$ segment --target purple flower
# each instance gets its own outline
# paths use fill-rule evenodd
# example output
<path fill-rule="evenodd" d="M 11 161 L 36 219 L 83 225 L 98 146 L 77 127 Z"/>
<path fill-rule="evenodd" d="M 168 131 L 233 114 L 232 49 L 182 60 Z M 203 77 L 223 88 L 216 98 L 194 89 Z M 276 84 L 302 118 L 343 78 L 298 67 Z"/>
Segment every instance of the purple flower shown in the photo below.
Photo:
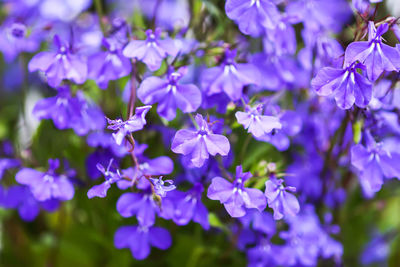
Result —
<path fill-rule="evenodd" d="M 130 248 L 132 255 L 135 259 L 142 260 L 146 258 L 150 253 L 150 247 L 153 246 L 160 249 L 164 250 L 170 247 L 172 242 L 171 237 L 168 231 L 163 228 L 157 227 L 148 227 L 140 225 L 136 226 L 128 226 L 120 227 L 116 232 L 114 236 L 114 244 L 116 248 L 120 249 L 125 248 Z"/>
<path fill-rule="evenodd" d="M 8 209 L 17 209 L 20 216 L 23 220 L 29 222 L 34 220 L 39 213 L 41 207 L 42 208 L 49 212 L 52 212 L 58 209 L 59 205 L 59 201 L 55 199 L 50 199 L 45 201 L 39 202 L 32 194 L 31 190 L 26 186 L 14 185 L 16 186 L 10 186 L 5 193 L 4 199 L 1 204 L 4 207 Z"/>
<path fill-rule="evenodd" d="M 273 218 L 271 213 L 265 212 L 257 212 L 259 211 L 253 209 L 247 212 L 246 216 L 240 218 L 240 220 L 244 228 L 250 228 L 250 224 L 252 223 L 252 228 L 257 231 L 261 232 L 271 237 L 276 233 L 276 222 Z"/>
<path fill-rule="evenodd" d="M 266 188 L 265 191 L 265 195 L 268 201 L 268 206 L 274 210 L 274 219 L 277 220 L 281 219 L 285 216 L 295 216 L 300 210 L 299 202 L 295 196 L 287 191 L 295 192 L 296 188 L 289 186 L 284 187 L 282 179 L 276 179 L 275 177 L 271 177 L 265 184 Z"/>
<path fill-rule="evenodd" d="M 365 70 L 365 66 L 361 64 L 356 64 L 354 63 L 344 69 L 337 69 L 329 67 L 324 68 L 318 72 L 317 76 L 312 81 L 312 87 L 319 95 L 323 96 L 334 95 L 338 107 L 344 109 L 348 109 L 352 107 L 354 103 L 359 107 L 363 108 L 367 106 L 371 100 L 372 96 L 372 85 L 367 78 L 360 74 L 357 70 Z"/>
<path fill-rule="evenodd" d="M 261 191 L 257 189 L 251 188 L 245 188 L 244 183 L 252 176 L 250 172 L 243 173 L 242 166 L 237 166 L 236 171 L 236 178 L 233 184 L 224 179 L 220 177 L 216 177 L 212 179 L 212 182 L 208 189 L 207 195 L 209 199 L 215 200 L 219 200 L 224 206 L 227 211 L 231 217 L 241 217 L 246 215 L 246 208 L 254 208 L 261 212 L 266 208 L 266 201 L 265 197 Z"/>
<path fill-rule="evenodd" d="M 257 37 L 264 33 L 265 28 L 275 28 L 278 23 L 280 18 L 280 14 L 275 4 L 270 0 L 227 0 L 225 5 L 225 9 L 228 17 L 238 23 L 240 31 L 245 34 Z"/>
<path fill-rule="evenodd" d="M 34 32 L 28 34 L 28 30 L 25 24 L 18 22 L 5 22 L 0 30 L 0 51 L 2 51 L 5 58 L 9 62 L 15 59 L 18 54 L 22 52 L 35 52 L 39 47 L 40 43 L 38 34 Z"/>
<path fill-rule="evenodd" d="M 274 129 L 271 133 L 262 136 L 256 139 L 260 141 L 268 142 L 275 146 L 279 151 L 283 151 L 288 149 L 290 145 L 290 141 L 289 137 L 297 135 L 301 131 L 303 122 L 301 116 L 296 112 L 287 110 L 278 114 L 274 113 L 276 112 L 272 112 L 274 115 L 279 117 L 279 120 L 282 126 L 282 129 Z"/>
<path fill-rule="evenodd" d="M 102 51 L 95 54 L 89 57 L 88 62 L 88 78 L 94 79 L 101 89 L 105 89 L 107 88 L 109 81 L 118 79 L 125 76 L 129 75 L 131 71 L 131 64 L 130 60 L 123 56 L 121 50 L 118 46 L 117 41 L 110 39 L 103 39 L 103 44 L 107 51 Z"/>
<path fill-rule="evenodd" d="M 251 248 L 247 250 L 248 267 L 269 266 L 278 266 L 277 262 L 281 256 L 282 247 L 277 245 L 272 244 L 268 238 L 262 237 L 258 242 L 256 246 Z"/>
<path fill-rule="evenodd" d="M 188 224 L 192 220 L 198 223 L 207 231 L 210 227 L 208 219 L 208 210 L 201 201 L 202 192 L 204 191 L 204 186 L 200 183 L 196 183 L 193 188 L 186 192 L 176 191 L 171 192 L 167 197 L 162 200 L 162 211 L 160 216 L 166 219 L 171 219 L 178 225 L 184 225 Z"/>
<path fill-rule="evenodd" d="M 82 92 L 78 90 L 76 98 L 72 96 L 69 87 L 65 86 L 57 88 L 58 92 L 56 96 L 39 100 L 36 104 L 33 110 L 32 114 L 40 120 L 45 119 L 52 119 L 55 125 L 59 129 L 63 129 L 72 128 L 79 135 L 85 135 L 91 130 L 96 130 L 103 129 L 105 125 L 104 115 L 100 109 L 92 103 L 88 102 Z"/>
<path fill-rule="evenodd" d="M 81 136 L 86 134 L 92 130 L 100 130 L 104 129 L 106 123 L 104 115 L 101 109 L 88 99 L 85 96 L 82 91 L 76 91 L 76 100 L 78 105 L 77 110 L 75 110 L 77 114 L 77 118 L 69 118 L 70 127 L 74 130 L 77 135 Z"/>
<path fill-rule="evenodd" d="M 376 30 L 374 22 L 369 21 L 368 41 L 352 42 L 347 48 L 345 52 L 345 66 L 351 66 L 354 62 L 359 61 L 365 65 L 368 77 L 372 81 L 376 81 L 384 71 L 398 71 L 400 68 L 400 52 L 395 48 L 382 43 L 382 35 L 388 31 L 389 27 L 387 23 L 380 25 Z"/>
<path fill-rule="evenodd" d="M 145 104 L 151 104 L 158 103 L 158 107 L 157 110 L 160 116 L 170 121 L 174 119 L 176 115 L 176 108 L 180 108 L 183 112 L 188 113 L 196 111 L 201 106 L 202 98 L 201 93 L 197 86 L 193 84 L 184 84 L 186 85 L 179 84 L 179 81 L 186 72 L 186 68 L 182 68 L 177 72 L 170 71 L 166 80 L 156 77 L 151 77 L 147 78 L 143 81 L 138 89 L 138 98 Z"/>
<path fill-rule="evenodd" d="M 85 82 L 87 75 L 87 68 L 86 61 L 80 56 L 73 53 L 70 48 L 67 44 L 63 44 L 58 35 L 54 35 L 54 43 L 57 48 L 57 52 L 41 52 L 35 55 L 28 64 L 28 68 L 31 73 L 37 70 L 43 71 L 47 77 L 47 81 L 50 86 L 55 87 L 59 86 L 63 79 L 71 80 L 78 84 L 81 84 Z"/>
<path fill-rule="evenodd" d="M 122 157 L 129 153 L 126 147 L 121 145 L 117 145 L 114 139 L 110 133 L 102 132 L 91 132 L 87 137 L 87 144 L 92 147 L 98 147 L 111 150 L 113 154 L 119 157 Z M 135 149 L 136 147 L 137 149 L 137 144 L 135 144 Z"/>
<path fill-rule="evenodd" d="M 249 133 L 252 133 L 256 137 L 261 137 L 269 133 L 274 129 L 281 129 L 282 127 L 281 123 L 279 122 L 279 118 L 271 116 L 262 115 L 262 110 L 263 108 L 261 104 L 254 107 L 249 107 L 251 106 L 246 105 L 245 112 L 238 111 L 235 115 L 239 123 L 243 125 L 245 129 L 247 129 Z"/>
<path fill-rule="evenodd" d="M 16 175 L 16 179 L 18 183 L 29 186 L 30 190 L 31 190 L 34 197 L 39 201 L 45 201 L 51 199 L 57 199 L 63 201 L 69 200 L 73 198 L 74 194 L 74 188 L 72 184 L 68 179 L 67 175 L 59 175 L 54 172 L 59 166 L 59 161 L 56 159 L 49 159 L 49 170 L 44 173 L 38 171 L 30 168 L 24 168 L 19 171 Z"/>
<path fill-rule="evenodd" d="M 156 29 L 154 33 L 150 29 L 146 31 L 147 39 L 145 40 L 134 40 L 130 41 L 123 51 L 123 55 L 129 58 L 135 58 L 145 63 L 151 71 L 155 71 L 159 69 L 161 65 L 162 60 L 169 55 L 174 57 L 178 54 L 178 50 L 174 43 L 172 39 L 167 39 L 161 40 L 161 29 Z"/>
<path fill-rule="evenodd" d="M 93 186 L 87 193 L 88 198 L 90 199 L 94 197 L 98 197 L 102 198 L 106 197 L 108 189 L 110 188 L 112 184 L 122 179 L 118 169 L 114 172 L 109 169 L 111 168 L 113 161 L 113 159 L 111 159 L 106 169 L 100 164 L 97 164 L 97 168 L 104 176 L 106 180 L 102 184 Z"/>
<path fill-rule="evenodd" d="M 342 28 L 343 24 L 351 20 L 353 14 L 347 1 L 343 0 L 294 0 L 287 3 L 286 11 L 289 16 L 297 17 L 299 22 L 303 22 L 305 28 L 309 30 L 317 31 L 326 30 L 331 30 L 335 32 L 339 32 Z"/>
<path fill-rule="evenodd" d="M 370 9 L 370 4 L 373 3 L 378 3 L 383 1 L 381 0 L 352 0 L 352 3 L 354 7 L 360 14 L 364 15 L 368 15 L 369 11 L 372 13 L 373 11 L 373 9 Z"/>
<path fill-rule="evenodd" d="M 236 54 L 236 50 L 226 50 L 223 63 L 219 66 L 211 68 L 205 70 L 202 76 L 202 82 L 201 84 L 202 88 L 208 96 L 223 92 L 233 101 L 239 100 L 242 96 L 243 87 L 250 84 L 259 84 L 260 79 L 258 69 L 252 64 L 239 64 L 234 61 Z"/>
<path fill-rule="evenodd" d="M 382 185 L 384 182 L 384 177 L 389 178 L 395 177 L 400 178 L 400 168 L 398 163 L 400 162 L 400 153 L 395 152 L 385 148 L 383 143 L 376 143 L 368 131 L 365 135 L 365 139 L 366 147 L 360 144 L 354 145 L 351 149 L 351 164 L 360 172 L 359 176 L 359 180 L 366 196 L 371 196 L 376 192 L 380 190 Z"/>
<path fill-rule="evenodd" d="M 135 145 L 135 155 L 138 159 L 139 163 L 138 167 L 133 168 L 133 167 L 123 170 L 123 175 L 130 178 L 130 180 L 121 180 L 116 183 L 119 189 L 123 190 L 133 186 L 135 182 L 142 181 L 143 176 L 154 176 L 165 175 L 170 174 L 173 170 L 174 166 L 173 162 L 169 157 L 163 156 L 152 159 L 148 159 L 146 156 L 140 155 L 140 151 L 136 151 L 139 149 L 137 142 Z M 146 185 L 141 189 L 147 189 L 150 185 L 146 179 Z M 140 186 L 136 185 L 138 188 Z"/>
<path fill-rule="evenodd" d="M 122 195 L 118 200 L 117 205 L 117 210 L 122 217 L 130 217 L 135 215 L 140 225 L 149 227 L 155 224 L 156 213 L 159 213 L 160 209 L 156 202 L 153 198 L 153 196 L 150 190 L 145 190 L 141 193 L 126 193 Z"/>
<path fill-rule="evenodd" d="M 127 134 L 143 129 L 143 128 L 146 123 L 145 117 L 148 111 L 150 110 L 151 106 L 143 106 L 141 107 L 137 107 L 135 113 L 132 117 L 125 121 L 121 120 L 122 119 L 113 120 L 107 119 L 108 121 L 109 126 L 107 128 L 118 132 L 112 134 L 115 140 L 118 145 L 121 145 L 123 140 Z"/>
<path fill-rule="evenodd" d="M 141 10 L 145 16 L 149 19 L 156 17 L 156 25 L 170 30 L 186 28 L 188 26 L 190 19 L 190 8 L 189 3 L 185 1 L 175 0 L 167 0 L 159 2 L 156 0 L 148 0 L 144 2 L 142 1 L 136 1 L 139 5 Z M 123 6 L 124 10 L 126 6 L 126 2 L 120 1 Z M 132 12 L 131 10 L 127 14 L 128 17 Z"/>
<path fill-rule="evenodd" d="M 19 160 L 15 159 L 4 158 L 0 158 L 0 180 L 1 180 L 6 170 L 11 168 L 15 168 L 20 166 L 20 164 Z"/>
<path fill-rule="evenodd" d="M 388 257 L 390 253 L 390 238 L 391 234 L 390 232 L 385 235 L 379 233 L 375 233 L 373 237 L 363 249 L 363 251 L 360 256 L 361 263 L 365 266 L 372 265 L 373 263 L 378 264 L 380 263 L 383 266 L 387 265 Z"/>
<path fill-rule="evenodd" d="M 203 166 L 204 162 L 209 158 L 209 153 L 213 156 L 220 154 L 221 156 L 225 156 L 229 153 L 230 147 L 229 140 L 225 136 L 213 133 L 210 128 L 207 122 L 203 118 L 201 114 L 197 114 L 195 118 L 198 128 L 197 130 L 190 130 L 184 129 L 177 131 L 174 138 L 172 142 L 171 148 L 174 153 L 182 154 L 190 159 L 190 161 L 195 167 L 199 167 Z"/>
<path fill-rule="evenodd" d="M 177 189 L 176 188 L 175 184 L 174 186 L 172 180 L 167 180 L 163 181 L 161 176 L 158 179 L 150 178 L 151 182 L 152 183 L 154 187 L 155 193 L 156 194 L 161 197 L 165 197 L 167 192 Z M 167 183 L 169 185 L 164 185 Z"/>

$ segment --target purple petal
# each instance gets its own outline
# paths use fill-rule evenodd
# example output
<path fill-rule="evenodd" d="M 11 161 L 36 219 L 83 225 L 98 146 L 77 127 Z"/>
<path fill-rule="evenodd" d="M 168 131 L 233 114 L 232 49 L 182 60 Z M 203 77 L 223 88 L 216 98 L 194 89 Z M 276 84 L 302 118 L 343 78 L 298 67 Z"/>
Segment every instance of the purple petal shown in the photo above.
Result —
<path fill-rule="evenodd" d="M 232 196 L 234 188 L 232 184 L 226 180 L 220 177 L 215 177 L 214 179 L 213 177 L 211 184 L 208 189 L 207 193 L 207 197 L 213 200 L 218 200 L 222 202 L 220 203 L 224 203 Z"/>
<path fill-rule="evenodd" d="M 160 249 L 164 250 L 168 249 L 171 245 L 172 244 L 172 240 L 171 236 L 167 230 L 163 228 L 159 227 L 153 227 L 149 229 L 149 240 L 151 245 Z"/>
<path fill-rule="evenodd" d="M 102 198 L 106 197 L 108 189 L 111 187 L 110 183 L 107 181 L 106 181 L 102 183 L 103 184 L 93 186 L 88 192 L 87 195 L 89 199 L 93 198 L 94 197 L 98 197 Z"/>
<path fill-rule="evenodd" d="M 208 153 L 209 153 L 214 156 L 219 153 L 221 156 L 225 156 L 229 153 L 230 147 L 229 139 L 222 135 L 212 134 L 210 134 L 204 137 L 204 141 L 206 145 Z"/>

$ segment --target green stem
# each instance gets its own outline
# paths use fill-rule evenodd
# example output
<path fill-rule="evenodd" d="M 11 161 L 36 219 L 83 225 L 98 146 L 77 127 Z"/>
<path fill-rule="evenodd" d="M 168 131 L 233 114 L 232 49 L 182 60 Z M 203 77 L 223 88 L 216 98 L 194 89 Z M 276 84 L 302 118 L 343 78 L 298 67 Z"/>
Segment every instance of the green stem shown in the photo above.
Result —
<path fill-rule="evenodd" d="M 97 14 L 99 18 L 100 23 L 100 27 L 103 34 L 105 34 L 105 26 L 103 20 L 103 11 L 102 0 L 94 0 L 94 4 L 96 11 Z"/>
<path fill-rule="evenodd" d="M 191 119 L 193 124 L 195 125 L 196 129 L 199 129 L 199 126 L 191 113 L 188 113 L 188 114 Z"/>

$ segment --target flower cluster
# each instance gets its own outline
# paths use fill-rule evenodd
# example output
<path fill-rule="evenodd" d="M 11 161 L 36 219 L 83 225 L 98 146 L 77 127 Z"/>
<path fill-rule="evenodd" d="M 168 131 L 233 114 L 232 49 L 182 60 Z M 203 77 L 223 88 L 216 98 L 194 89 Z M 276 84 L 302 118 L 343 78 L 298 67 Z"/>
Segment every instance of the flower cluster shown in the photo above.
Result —
<path fill-rule="evenodd" d="M 95 209 L 97 203 L 113 202 L 113 212 L 135 225 L 118 227 L 114 235 L 114 246 L 119 249 L 128 248 L 135 260 L 150 258 L 151 246 L 165 251 L 180 240 L 179 233 L 195 229 L 196 237 L 207 231 L 207 239 L 221 236 L 246 257 L 250 266 L 296 266 L 343 265 L 343 253 L 350 246 L 345 243 L 352 218 L 346 212 L 360 195 L 369 200 L 360 201 L 361 211 L 374 199 L 391 202 L 376 193 L 387 189 L 387 195 L 399 194 L 384 184 L 399 185 L 392 178 L 400 179 L 400 88 L 400 27 L 395 14 L 382 14 L 379 0 L 226 0 L 222 4 L 217 1 L 152 0 L 140 1 L 64 1 L 56 0 L 34 1 L 14 0 L 1 3 L 0 51 L 8 67 L 0 69 L 1 79 L 10 96 L 23 100 L 12 106 L 17 112 L 8 112 L 0 98 L 0 123 L 1 148 L 0 153 L 0 207 L 16 209 L 23 220 L 32 222 L 42 210 L 63 214 L 62 204 L 68 201 L 68 209 L 75 210 L 81 221 L 88 221 L 80 204 L 85 201 Z M 195 265 L 207 248 L 200 244 L 189 265 Z M 383 261 L 378 257 L 361 256 L 360 262 Z M 8 129 L 19 129 L 18 134 L 13 134 Z M 16 125 L 3 127 L 3 122 Z"/>

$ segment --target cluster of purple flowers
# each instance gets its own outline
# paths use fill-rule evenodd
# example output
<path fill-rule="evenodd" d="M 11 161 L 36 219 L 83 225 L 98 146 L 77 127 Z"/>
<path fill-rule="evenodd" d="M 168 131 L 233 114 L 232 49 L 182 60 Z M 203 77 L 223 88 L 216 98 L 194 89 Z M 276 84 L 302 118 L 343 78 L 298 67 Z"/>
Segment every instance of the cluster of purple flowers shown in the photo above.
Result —
<path fill-rule="evenodd" d="M 345 180 L 357 176 L 365 197 L 371 198 L 383 187 L 386 180 L 400 177 L 400 139 L 398 78 L 400 69 L 400 45 L 390 46 L 383 35 L 398 31 L 396 18 L 375 19 L 374 4 L 381 1 L 309 0 L 225 0 L 225 15 L 238 26 L 232 39 L 227 35 L 223 41 L 196 38 L 188 5 L 181 5 L 176 1 L 153 1 L 137 4 L 148 22 L 146 31 L 129 23 L 128 3 L 114 0 L 114 11 L 106 16 L 85 11 L 92 1 L 26 1 L 9 1 L 7 18 L 0 28 L 0 50 L 8 62 L 31 55 L 27 68 L 43 84 L 47 84 L 54 95 L 37 101 L 31 113 L 39 120 L 51 119 L 58 130 L 72 129 L 78 136 L 86 136 L 86 144 L 94 149 L 86 158 L 86 175 L 94 180 L 104 175 L 104 179 L 86 190 L 88 198 L 106 198 L 109 190 L 122 190 L 115 208 L 122 217 L 136 217 L 137 225 L 123 226 L 114 233 L 115 248 L 129 248 L 134 258 L 141 260 L 149 256 L 151 247 L 166 250 L 173 244 L 169 230 L 156 225 L 161 220 L 169 220 L 180 226 L 197 223 L 206 231 L 211 230 L 210 213 L 221 218 L 235 218 L 227 228 L 238 249 L 245 252 L 250 266 L 317 266 L 319 258 L 332 259 L 337 265 L 341 262 L 343 247 L 333 236 L 341 233 L 331 212 L 343 206 L 349 182 Z M 59 159 L 49 159 L 46 172 L 38 163 L 5 151 L 0 161 L 0 179 L 16 169 L 15 180 L 18 184 L 0 188 L 0 206 L 17 209 L 23 220 L 32 221 L 41 210 L 55 211 L 61 203 L 72 199 L 79 184 L 74 182 L 75 172 L 64 162 L 64 172 L 59 172 Z M 144 154 L 148 144 L 139 144 L 137 140 L 147 140 L 156 134 L 161 134 L 157 147 L 165 154 L 151 159 Z M 335 37 L 356 15 L 357 21 L 353 38 L 345 48 Z M 286 156 L 285 162 L 266 162 L 262 152 L 248 153 L 249 144 Z M 127 102 L 127 113 L 113 120 L 126 109 L 123 104 L 113 111 L 104 102 L 121 103 L 120 96 Z M 104 94 L 105 90 L 117 99 L 91 99 L 93 86 L 97 94 Z M 91 23 L 83 23 L 82 11 L 90 18 Z M 210 200 L 219 200 L 218 211 Z M 350 175 L 342 176 L 343 170 L 350 170 Z M 205 21 L 201 28 L 209 27 Z M 235 177 L 230 173 L 235 167 Z M 295 28 L 301 29 L 297 36 Z"/>

